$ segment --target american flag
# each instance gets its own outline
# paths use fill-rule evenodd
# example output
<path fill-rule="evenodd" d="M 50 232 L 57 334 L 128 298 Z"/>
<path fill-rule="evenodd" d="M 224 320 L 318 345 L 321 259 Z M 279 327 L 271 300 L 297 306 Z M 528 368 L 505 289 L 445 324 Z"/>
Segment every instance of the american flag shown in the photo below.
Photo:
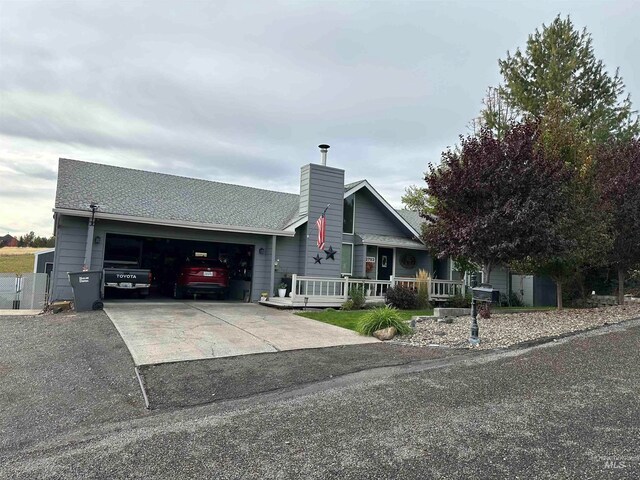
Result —
<path fill-rule="evenodd" d="M 318 249 L 323 250 L 324 248 L 325 242 L 326 224 L 326 220 L 324 212 L 318 219 L 316 223 L 318 230 L 317 245 Z"/>

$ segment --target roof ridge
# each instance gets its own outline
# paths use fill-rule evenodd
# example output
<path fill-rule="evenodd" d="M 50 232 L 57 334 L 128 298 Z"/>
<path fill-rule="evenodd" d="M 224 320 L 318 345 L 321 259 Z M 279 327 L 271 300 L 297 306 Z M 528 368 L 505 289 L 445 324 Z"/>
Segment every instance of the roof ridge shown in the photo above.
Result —
<path fill-rule="evenodd" d="M 260 191 L 300 197 L 298 193 L 283 192 L 276 190 L 272 190 L 244 185 L 222 182 L 218 181 L 173 174 L 148 170 L 143 170 L 139 168 L 124 167 L 96 162 L 92 162 L 67 158 L 63 157 L 59 157 L 59 161 L 72 162 L 94 165 L 115 169 L 132 171 L 169 177 L 185 179 L 194 181 L 219 184 L 250 189 Z"/>

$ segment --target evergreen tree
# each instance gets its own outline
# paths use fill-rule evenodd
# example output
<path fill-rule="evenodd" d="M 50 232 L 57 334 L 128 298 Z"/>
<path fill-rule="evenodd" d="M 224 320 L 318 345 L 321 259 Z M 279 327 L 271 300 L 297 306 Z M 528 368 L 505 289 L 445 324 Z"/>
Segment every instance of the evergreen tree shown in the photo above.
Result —
<path fill-rule="evenodd" d="M 625 86 L 617 68 L 613 77 L 608 73 L 603 62 L 595 57 L 591 36 L 585 29 L 577 31 L 569 17 L 562 19 L 559 14 L 549 26 L 544 25 L 529 36 L 525 50 L 517 49 L 512 56 L 508 51 L 506 59 L 499 61 L 500 71 L 504 78 L 504 85 L 499 93 L 510 105 L 526 116 L 541 119 L 547 110 L 550 101 L 555 100 L 565 105 L 578 122 L 578 128 L 587 135 L 590 140 L 598 142 L 605 141 L 611 136 L 630 139 L 640 131 L 638 118 L 631 105 L 630 96 L 624 94 Z"/>

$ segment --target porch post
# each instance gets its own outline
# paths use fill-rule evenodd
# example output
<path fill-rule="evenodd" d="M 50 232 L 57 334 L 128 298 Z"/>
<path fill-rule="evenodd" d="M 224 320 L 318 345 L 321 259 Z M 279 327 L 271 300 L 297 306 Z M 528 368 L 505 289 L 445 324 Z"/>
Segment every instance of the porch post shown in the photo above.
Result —
<path fill-rule="evenodd" d="M 292 286 L 290 295 L 292 299 L 295 298 L 297 291 L 297 274 L 293 273 L 295 274 L 292 274 Z"/>
<path fill-rule="evenodd" d="M 344 291 L 343 293 L 344 297 L 344 301 L 347 301 L 349 297 L 349 276 L 345 276 L 344 279 Z"/>
<path fill-rule="evenodd" d="M 270 283 L 269 298 L 274 293 L 275 281 L 275 272 L 276 250 L 276 235 L 273 235 L 271 245 L 271 254 L 270 277 Z"/>

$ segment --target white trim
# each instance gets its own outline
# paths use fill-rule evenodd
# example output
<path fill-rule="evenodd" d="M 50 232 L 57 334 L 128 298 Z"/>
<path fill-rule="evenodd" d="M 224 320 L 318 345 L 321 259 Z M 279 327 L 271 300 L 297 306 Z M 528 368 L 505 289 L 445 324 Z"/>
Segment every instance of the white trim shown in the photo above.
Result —
<path fill-rule="evenodd" d="M 392 273 L 392 277 L 395 278 L 396 276 L 396 262 L 397 260 L 396 247 L 393 247 L 393 256 Z"/>
<path fill-rule="evenodd" d="M 247 227 L 184 221 L 178 220 L 171 220 L 115 214 L 100 212 L 96 212 L 95 218 L 100 219 L 156 225 L 204 230 L 211 230 L 238 233 L 243 233 L 263 235 L 273 235 L 289 237 L 296 236 L 294 231 L 266 229 Z M 52 212 L 65 215 L 91 218 L 91 211 L 54 208 Z"/>
<path fill-rule="evenodd" d="M 415 230 L 387 201 L 371 186 L 367 180 L 364 180 L 349 190 L 345 192 L 344 197 L 346 197 L 355 193 L 361 189 L 366 187 L 391 213 L 394 217 L 404 225 L 417 239 L 421 241 L 421 237 L 420 233 Z"/>
<path fill-rule="evenodd" d="M 350 269 L 351 271 L 350 273 L 346 272 L 341 272 L 341 275 L 344 275 L 353 276 L 353 272 L 354 256 L 355 252 L 354 251 L 354 243 L 348 242 L 342 242 L 342 246 L 346 244 L 351 245 L 351 265 Z M 342 265 L 342 253 L 341 255 L 341 267 Z M 341 248 L 344 250 L 343 246 Z M 342 271 L 342 266 L 341 269 Z"/>
<path fill-rule="evenodd" d="M 295 229 L 304 224 L 308 222 L 308 216 L 304 216 L 298 220 L 286 226 L 284 230 L 291 231 L 295 231 Z"/>
<path fill-rule="evenodd" d="M 342 233 L 345 235 L 355 235 L 355 226 L 356 202 L 356 198 L 354 194 L 353 198 L 353 202 L 352 223 L 352 227 L 351 232 L 347 232 L 343 231 Z M 343 226 L 344 224 L 344 207 L 343 209 Z M 346 200 L 348 197 L 345 196 L 344 200 Z"/>

